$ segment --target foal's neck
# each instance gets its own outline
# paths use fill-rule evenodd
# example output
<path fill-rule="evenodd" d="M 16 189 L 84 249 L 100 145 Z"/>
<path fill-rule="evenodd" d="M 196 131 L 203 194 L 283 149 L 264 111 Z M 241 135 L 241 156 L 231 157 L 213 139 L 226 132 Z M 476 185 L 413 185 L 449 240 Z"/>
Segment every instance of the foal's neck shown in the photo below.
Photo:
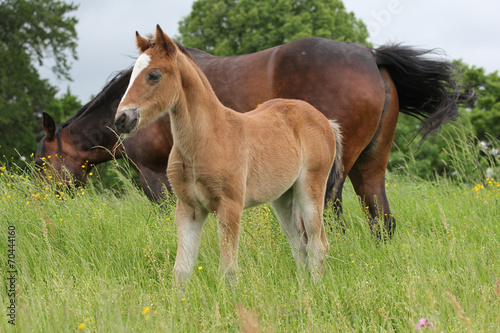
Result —
<path fill-rule="evenodd" d="M 216 127 L 225 126 L 224 122 L 228 114 L 237 113 L 227 108 L 219 101 L 208 80 L 200 69 L 190 60 L 185 55 L 181 55 L 187 59 L 182 59 L 181 65 L 182 94 L 179 97 L 179 101 L 176 108 L 170 113 L 174 141 L 174 145 L 176 145 L 186 154 L 194 153 L 197 147 L 206 144 L 207 140 L 214 131 Z"/>

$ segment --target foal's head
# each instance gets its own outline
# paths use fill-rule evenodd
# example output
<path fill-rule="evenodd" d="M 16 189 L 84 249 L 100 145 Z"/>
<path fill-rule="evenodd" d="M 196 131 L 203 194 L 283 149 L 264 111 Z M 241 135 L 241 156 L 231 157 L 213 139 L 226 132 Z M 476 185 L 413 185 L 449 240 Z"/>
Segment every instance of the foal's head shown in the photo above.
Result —
<path fill-rule="evenodd" d="M 115 126 L 120 133 L 130 133 L 136 131 L 160 116 L 172 110 L 179 100 L 183 88 L 181 74 L 179 66 L 186 57 L 179 56 L 179 50 L 175 43 L 162 31 L 158 24 L 154 39 L 150 40 L 142 37 L 136 32 L 136 43 L 140 52 L 133 69 L 129 85 L 119 105 L 115 119 Z"/>

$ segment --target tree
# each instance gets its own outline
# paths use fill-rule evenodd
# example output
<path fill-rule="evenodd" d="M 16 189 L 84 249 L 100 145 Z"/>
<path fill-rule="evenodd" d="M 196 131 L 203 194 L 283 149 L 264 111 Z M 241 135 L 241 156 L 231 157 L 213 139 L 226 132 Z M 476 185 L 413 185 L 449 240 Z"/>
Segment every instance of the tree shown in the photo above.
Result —
<path fill-rule="evenodd" d="M 50 85 L 48 81 L 40 78 L 34 64 L 43 65 L 47 59 L 53 58 L 55 62 L 52 70 L 60 78 L 69 79 L 70 57 L 76 60 L 76 18 L 66 16 L 68 12 L 75 10 L 77 6 L 54 0 L 4 0 L 0 4 L 0 154 L 8 157 L 17 156 L 16 150 L 22 155 L 28 155 L 36 149 L 37 133 L 37 116 L 51 104 L 55 102 L 57 89 Z"/>
<path fill-rule="evenodd" d="M 469 117 L 475 132 L 479 140 L 488 140 L 488 134 L 500 141 L 500 78 L 496 72 L 486 75 L 484 68 L 478 68 L 474 66 L 470 67 L 460 61 L 456 62 L 464 69 L 464 84 L 475 87 L 477 99 L 473 107 L 469 109 Z"/>
<path fill-rule="evenodd" d="M 435 173 L 442 174 L 452 174 L 456 171 L 453 165 L 454 156 L 450 156 L 449 145 L 458 146 L 464 146 L 463 138 L 456 134 L 463 133 L 467 136 L 468 144 L 474 147 L 479 153 L 479 161 L 475 164 L 484 170 L 498 162 L 498 142 L 494 140 L 500 140 L 500 78 L 497 72 L 486 75 L 484 69 L 466 65 L 461 61 L 453 61 L 458 66 L 463 86 L 475 89 L 476 100 L 465 108 L 460 108 L 460 117 L 452 123 L 446 124 L 441 132 L 428 138 L 418 150 L 417 145 L 422 136 L 417 136 L 413 142 L 410 142 L 414 133 L 419 129 L 420 123 L 417 119 L 401 114 L 398 121 L 394 143 L 389 162 L 389 169 L 394 170 L 403 168 L 420 177 L 429 178 Z"/>
<path fill-rule="evenodd" d="M 184 45 L 197 48 L 219 56 L 226 56 L 250 53 L 290 42 L 302 38 L 314 36 L 353 42 L 366 43 L 368 33 L 366 27 L 361 20 L 356 19 L 353 13 L 346 12 L 342 2 L 338 0 L 198 0 L 193 3 L 192 12 L 180 22 L 179 30 L 180 34 L 179 39 Z"/>

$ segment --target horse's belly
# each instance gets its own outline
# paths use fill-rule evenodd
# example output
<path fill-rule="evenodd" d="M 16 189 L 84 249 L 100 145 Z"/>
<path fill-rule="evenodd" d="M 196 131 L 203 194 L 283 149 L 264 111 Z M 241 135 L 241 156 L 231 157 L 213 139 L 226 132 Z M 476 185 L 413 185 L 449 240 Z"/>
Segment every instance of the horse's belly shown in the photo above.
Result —
<path fill-rule="evenodd" d="M 247 179 L 245 201 L 245 207 L 250 207 L 275 200 L 291 188 L 296 181 L 300 173 L 301 164 L 299 156 L 295 156 L 295 158 L 288 159 L 284 159 L 278 162 L 274 159 L 275 163 L 261 163 L 257 166 L 250 168 Z"/>

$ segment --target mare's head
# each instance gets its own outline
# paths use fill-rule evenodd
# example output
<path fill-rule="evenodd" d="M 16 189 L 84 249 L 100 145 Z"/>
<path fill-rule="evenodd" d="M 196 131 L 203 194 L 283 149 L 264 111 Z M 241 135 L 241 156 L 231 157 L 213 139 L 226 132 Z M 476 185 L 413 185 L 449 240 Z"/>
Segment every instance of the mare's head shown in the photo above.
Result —
<path fill-rule="evenodd" d="M 46 134 L 39 143 L 35 158 L 35 165 L 45 178 L 51 178 L 56 177 L 68 181 L 72 178 L 78 181 L 85 181 L 85 169 L 89 167 L 88 163 L 88 159 L 85 154 L 89 149 L 85 143 L 79 145 L 71 139 L 72 135 L 68 132 L 68 124 L 56 125 L 54 120 L 49 114 L 44 112 L 42 120 L 44 129 Z M 68 173 L 63 171 L 65 167 Z"/>
<path fill-rule="evenodd" d="M 131 70 L 125 70 L 113 78 L 97 96 L 79 110 L 75 115 L 58 126 L 50 115 L 44 112 L 42 119 L 45 135 L 39 143 L 35 158 L 35 165 L 45 178 L 52 178 L 57 177 L 67 182 L 72 178 L 78 182 L 85 182 L 87 176 L 93 165 L 107 161 L 111 159 L 117 139 L 113 126 L 116 109 L 129 81 Z"/>
<path fill-rule="evenodd" d="M 141 37 L 136 31 L 136 43 L 140 53 L 134 66 L 128 87 L 118 107 L 115 119 L 115 125 L 118 132 L 123 133 L 132 133 L 161 116 L 171 111 L 178 104 L 183 88 L 183 82 L 181 74 L 181 68 L 187 57 L 181 55 L 177 46 L 161 29 L 157 24 L 156 34 L 152 40 Z"/>

